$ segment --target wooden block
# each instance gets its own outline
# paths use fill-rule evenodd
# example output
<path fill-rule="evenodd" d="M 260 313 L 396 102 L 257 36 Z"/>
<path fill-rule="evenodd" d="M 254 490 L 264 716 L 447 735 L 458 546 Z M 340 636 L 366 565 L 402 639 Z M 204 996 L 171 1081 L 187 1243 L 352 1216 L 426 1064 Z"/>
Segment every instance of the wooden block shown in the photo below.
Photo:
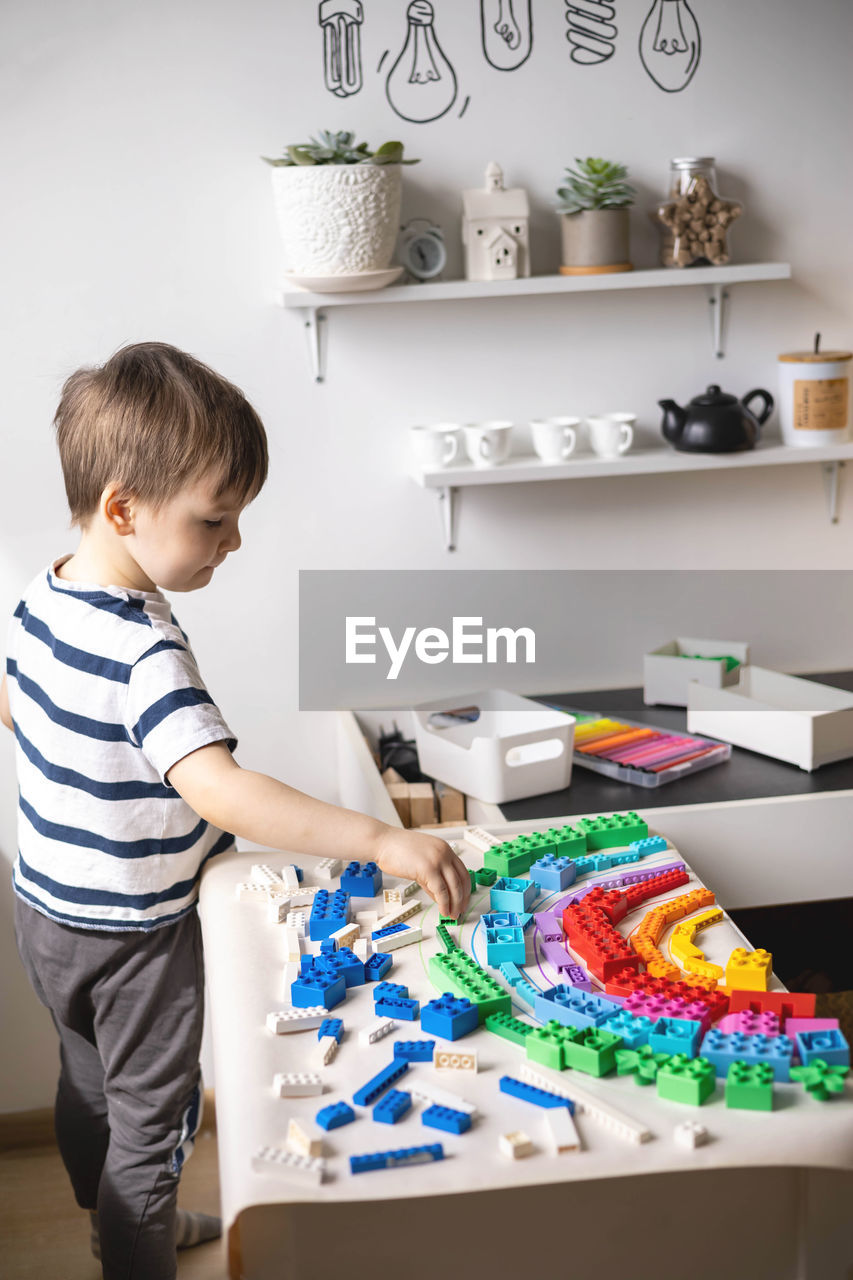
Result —
<path fill-rule="evenodd" d="M 465 825 L 465 796 L 459 791 L 437 780 L 434 785 L 438 806 L 440 823 L 445 824 Z"/>
<path fill-rule="evenodd" d="M 405 780 L 393 767 L 387 767 L 381 775 L 385 785 L 405 783 Z"/>
<path fill-rule="evenodd" d="M 411 827 L 411 809 L 409 784 L 402 782 L 386 784 L 386 788 L 402 824 L 406 828 Z"/>
<path fill-rule="evenodd" d="M 434 823 L 436 819 L 435 800 L 433 789 L 431 783 L 411 783 L 408 788 L 410 805 L 410 820 L 412 828 Z"/>

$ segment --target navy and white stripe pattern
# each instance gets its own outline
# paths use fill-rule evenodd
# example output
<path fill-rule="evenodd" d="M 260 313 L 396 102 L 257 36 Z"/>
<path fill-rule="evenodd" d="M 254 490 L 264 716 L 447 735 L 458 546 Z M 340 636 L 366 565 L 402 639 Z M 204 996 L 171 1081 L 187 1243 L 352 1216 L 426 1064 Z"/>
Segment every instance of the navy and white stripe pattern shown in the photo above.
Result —
<path fill-rule="evenodd" d="M 36 577 L 16 610 L 9 629 L 6 674 L 15 733 L 19 791 L 19 850 L 13 873 L 14 890 L 31 905 L 62 924 L 107 930 L 150 929 L 170 922 L 189 912 L 196 902 L 201 868 L 208 858 L 234 847 L 234 837 L 213 827 L 198 816 L 165 781 L 174 763 L 201 746 L 224 740 L 232 751 L 237 742 L 203 685 L 191 650 L 163 595 L 109 587 L 91 587 L 58 579 L 54 570 L 61 562 Z"/>

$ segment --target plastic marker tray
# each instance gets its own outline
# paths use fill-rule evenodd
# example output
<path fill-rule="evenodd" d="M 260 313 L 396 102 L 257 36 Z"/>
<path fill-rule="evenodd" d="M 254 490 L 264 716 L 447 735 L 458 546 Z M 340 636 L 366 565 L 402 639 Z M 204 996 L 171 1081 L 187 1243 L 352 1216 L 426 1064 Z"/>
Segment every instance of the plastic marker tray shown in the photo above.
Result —
<path fill-rule="evenodd" d="M 647 788 L 656 788 L 727 761 L 731 755 L 731 745 L 692 733 L 679 733 L 652 725 L 568 708 L 563 708 L 576 719 L 573 764 L 623 782 Z M 601 735 L 598 739 L 600 755 L 580 749 L 585 745 L 592 747 L 593 741 L 585 742 L 596 722 L 601 723 Z M 630 740 L 633 733 L 638 734 L 634 741 Z"/>

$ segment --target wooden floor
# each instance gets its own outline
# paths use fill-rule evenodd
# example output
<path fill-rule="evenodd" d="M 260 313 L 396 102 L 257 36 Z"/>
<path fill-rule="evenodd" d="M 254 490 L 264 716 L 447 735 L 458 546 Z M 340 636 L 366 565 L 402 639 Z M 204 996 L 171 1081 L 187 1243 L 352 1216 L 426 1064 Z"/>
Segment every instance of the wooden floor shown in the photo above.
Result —
<path fill-rule="evenodd" d="M 89 1250 L 89 1216 L 77 1207 L 57 1149 L 50 1145 L 0 1152 L 0 1274 L 7 1280 L 100 1280 L 102 1269 Z M 196 1141 L 195 1149 L 182 1174 L 179 1203 L 187 1209 L 219 1214 L 219 1199 L 216 1139 L 213 1132 L 201 1131 Z M 225 1280 L 226 1273 L 220 1240 L 178 1253 L 178 1276 L 183 1280 Z"/>

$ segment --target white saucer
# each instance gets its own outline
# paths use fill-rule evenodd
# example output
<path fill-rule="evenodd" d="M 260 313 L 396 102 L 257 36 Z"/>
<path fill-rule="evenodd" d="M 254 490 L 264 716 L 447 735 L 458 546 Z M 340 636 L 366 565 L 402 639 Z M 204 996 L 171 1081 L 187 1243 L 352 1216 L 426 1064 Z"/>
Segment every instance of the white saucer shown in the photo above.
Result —
<path fill-rule="evenodd" d="M 344 293 L 380 289 L 398 279 L 404 270 L 401 265 L 388 268 L 357 273 L 319 276 L 286 275 L 285 279 L 303 290 L 320 293 Z"/>

